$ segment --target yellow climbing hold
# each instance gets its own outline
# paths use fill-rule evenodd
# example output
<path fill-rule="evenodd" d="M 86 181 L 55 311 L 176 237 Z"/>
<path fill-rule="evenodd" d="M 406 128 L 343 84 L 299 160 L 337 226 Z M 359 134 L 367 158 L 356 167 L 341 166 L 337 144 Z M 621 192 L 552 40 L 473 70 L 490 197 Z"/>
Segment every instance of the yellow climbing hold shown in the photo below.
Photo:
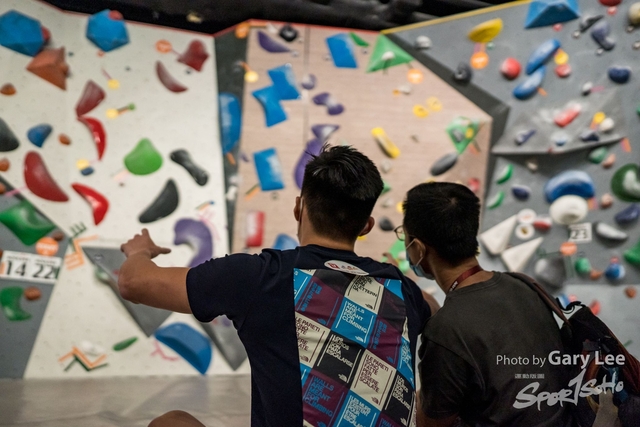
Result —
<path fill-rule="evenodd" d="M 427 108 L 433 112 L 437 112 L 442 110 L 443 106 L 439 99 L 435 97 L 431 97 L 426 100 Z"/>
<path fill-rule="evenodd" d="M 91 165 L 90 162 L 84 159 L 77 160 L 76 165 L 76 166 L 78 170 L 83 170 L 90 166 Z"/>
<path fill-rule="evenodd" d="M 120 86 L 120 84 L 118 80 L 113 79 L 109 79 L 107 84 L 109 88 L 114 90 L 119 88 Z"/>
<path fill-rule="evenodd" d="M 554 60 L 557 65 L 561 65 L 565 64 L 569 61 L 569 57 L 567 53 L 561 49 L 558 49 L 554 57 Z"/>
<path fill-rule="evenodd" d="M 392 142 L 383 129 L 379 127 L 375 127 L 377 128 L 372 129 L 371 133 L 374 138 L 380 147 L 388 157 L 392 158 L 396 158 L 400 155 L 400 151 L 396 144 Z"/>
<path fill-rule="evenodd" d="M 107 118 L 112 119 L 114 119 L 118 117 L 119 115 L 119 113 L 117 109 L 111 108 L 109 109 L 107 109 L 106 114 Z"/>
<path fill-rule="evenodd" d="M 416 104 L 413 108 L 413 114 L 418 117 L 420 118 L 424 118 L 428 116 L 429 112 L 426 107 L 422 105 Z"/>
<path fill-rule="evenodd" d="M 468 38 L 472 41 L 476 43 L 487 43 L 493 40 L 502 30 L 503 26 L 503 22 L 500 18 L 496 18 L 479 24 L 471 29 L 468 34 Z"/>
<path fill-rule="evenodd" d="M 605 113 L 603 112 L 598 112 L 594 114 L 592 121 L 595 125 L 598 125 L 603 122 L 606 117 Z"/>
<path fill-rule="evenodd" d="M 396 204 L 396 208 L 397 212 L 403 214 L 404 212 L 403 206 L 403 202 L 399 202 Z"/>
<path fill-rule="evenodd" d="M 244 76 L 245 81 L 251 83 L 257 82 L 259 78 L 259 77 L 258 73 L 252 70 L 251 71 L 247 71 Z"/>

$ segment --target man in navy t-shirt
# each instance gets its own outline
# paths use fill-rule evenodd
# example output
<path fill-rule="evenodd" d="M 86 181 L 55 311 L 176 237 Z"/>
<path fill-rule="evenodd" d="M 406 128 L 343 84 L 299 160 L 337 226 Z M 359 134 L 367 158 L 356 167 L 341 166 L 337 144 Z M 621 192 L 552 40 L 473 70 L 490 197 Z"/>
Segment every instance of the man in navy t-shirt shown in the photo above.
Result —
<path fill-rule="evenodd" d="M 155 245 L 145 229 L 121 247 L 127 258 L 120 271 L 119 286 L 122 296 L 128 300 L 180 312 L 191 313 L 200 321 L 208 322 L 223 313 L 232 320 L 247 351 L 252 373 L 252 426 L 294 427 L 303 426 L 348 426 L 357 425 L 395 427 L 415 425 L 416 410 L 414 364 L 417 338 L 437 304 L 432 298 L 426 302 L 420 289 L 392 266 L 357 256 L 353 251 L 357 237 L 367 234 L 375 224 L 370 215 L 383 186 L 379 171 L 366 156 L 349 147 L 326 148 L 307 164 L 300 196 L 295 199 L 294 216 L 298 224 L 299 247 L 289 251 L 265 250 L 259 255 L 236 254 L 210 260 L 194 268 L 160 268 L 151 259 L 170 250 Z M 196 419 L 182 411 L 172 411 L 152 421 L 151 426 L 203 426 Z"/>

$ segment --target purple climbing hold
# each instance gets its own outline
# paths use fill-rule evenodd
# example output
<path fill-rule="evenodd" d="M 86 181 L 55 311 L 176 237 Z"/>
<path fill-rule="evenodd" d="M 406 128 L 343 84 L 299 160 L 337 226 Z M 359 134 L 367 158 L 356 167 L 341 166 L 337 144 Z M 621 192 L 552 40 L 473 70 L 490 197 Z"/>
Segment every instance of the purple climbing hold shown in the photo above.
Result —
<path fill-rule="evenodd" d="M 303 89 L 310 90 L 316 87 L 317 79 L 314 74 L 306 74 L 302 77 L 301 81 L 301 85 Z"/>
<path fill-rule="evenodd" d="M 294 172 L 294 179 L 298 188 L 302 188 L 302 183 L 303 181 L 305 168 L 307 164 L 313 157 L 318 155 L 322 148 L 323 144 L 323 140 L 317 138 L 308 142 L 305 149 L 297 163 Z"/>
<path fill-rule="evenodd" d="M 178 220 L 174 227 L 174 245 L 186 244 L 192 248 L 195 253 L 189 263 L 188 267 L 192 268 L 197 266 L 212 258 L 213 254 L 213 249 L 212 236 L 210 230 L 203 222 L 197 220 L 186 218 Z"/>
<path fill-rule="evenodd" d="M 530 188 L 526 186 L 522 185 L 513 185 L 512 188 L 512 193 L 517 200 L 524 201 L 528 200 L 530 196 L 531 192 Z"/>
<path fill-rule="evenodd" d="M 323 105 L 327 107 L 327 111 L 329 115 L 336 115 L 340 114 L 345 110 L 342 104 L 338 103 L 336 99 L 332 95 L 327 92 L 323 92 L 313 97 L 313 102 L 317 105 Z"/>
<path fill-rule="evenodd" d="M 320 140 L 325 141 L 338 129 L 339 129 L 339 125 L 327 124 L 320 124 L 316 125 L 313 125 L 311 129 L 314 135 Z"/>
<path fill-rule="evenodd" d="M 528 141 L 536 132 L 535 128 L 529 130 L 524 130 L 517 133 L 516 136 L 515 141 L 517 145 L 522 145 Z"/>
<path fill-rule="evenodd" d="M 580 133 L 580 139 L 584 142 L 597 142 L 601 139 L 600 138 L 598 134 L 595 130 L 589 129 L 587 129 Z"/>
<path fill-rule="evenodd" d="M 609 37 L 610 31 L 610 27 L 609 23 L 605 20 L 600 20 L 591 28 L 591 35 L 594 41 L 603 49 L 608 51 L 613 49 L 615 46 L 615 42 Z"/>
<path fill-rule="evenodd" d="M 290 49 L 286 46 L 274 40 L 268 35 L 262 31 L 257 31 L 259 44 L 262 48 L 268 52 L 273 53 L 279 53 L 290 52 Z"/>
<path fill-rule="evenodd" d="M 626 66 L 613 66 L 608 69 L 608 77 L 614 82 L 619 84 L 623 84 L 627 82 L 631 75 L 631 68 Z"/>
<path fill-rule="evenodd" d="M 634 203 L 630 205 L 626 208 L 621 211 L 617 214 L 616 214 L 614 218 L 617 223 L 621 225 L 627 225 L 632 223 L 636 221 L 640 216 L 640 206 Z"/>

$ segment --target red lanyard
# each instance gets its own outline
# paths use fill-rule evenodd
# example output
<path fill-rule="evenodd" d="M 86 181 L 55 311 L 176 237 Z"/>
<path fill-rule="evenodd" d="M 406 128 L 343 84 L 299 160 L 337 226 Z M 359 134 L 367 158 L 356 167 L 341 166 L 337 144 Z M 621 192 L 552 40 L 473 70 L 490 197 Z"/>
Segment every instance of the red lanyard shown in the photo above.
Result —
<path fill-rule="evenodd" d="M 449 289 L 448 293 L 449 293 L 456 289 L 459 284 L 468 278 L 483 270 L 479 265 L 475 265 L 475 266 L 465 271 L 456 278 Z"/>

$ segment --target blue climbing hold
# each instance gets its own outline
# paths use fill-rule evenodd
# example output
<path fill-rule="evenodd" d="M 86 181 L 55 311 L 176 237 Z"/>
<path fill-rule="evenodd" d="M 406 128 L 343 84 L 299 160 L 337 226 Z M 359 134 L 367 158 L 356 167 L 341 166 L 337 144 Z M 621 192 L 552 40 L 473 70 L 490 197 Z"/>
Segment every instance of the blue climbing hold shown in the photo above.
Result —
<path fill-rule="evenodd" d="M 525 29 L 546 26 L 564 22 L 578 18 L 580 14 L 577 0 L 535 0 L 530 3 L 525 23 Z"/>
<path fill-rule="evenodd" d="M 614 82 L 619 84 L 623 84 L 627 82 L 631 75 L 631 71 L 630 67 L 622 66 L 613 66 L 608 69 L 608 75 L 610 79 Z"/>
<path fill-rule="evenodd" d="M 128 33 L 122 15 L 116 11 L 104 10 L 89 17 L 86 32 L 86 37 L 98 47 L 106 53 L 129 43 Z"/>
<path fill-rule="evenodd" d="M 621 280 L 625 277 L 626 273 L 625 267 L 617 261 L 613 260 L 606 268 L 604 273 L 606 278 L 612 281 L 617 281 Z"/>
<path fill-rule="evenodd" d="M 357 63 L 355 54 L 353 41 L 348 34 L 342 33 L 326 38 L 326 42 L 335 66 L 339 68 L 357 68 Z"/>
<path fill-rule="evenodd" d="M 286 234 L 281 234 L 277 235 L 273 245 L 272 244 L 272 249 L 281 250 L 286 250 L 295 249 L 298 245 L 298 241 L 294 238 Z"/>
<path fill-rule="evenodd" d="M 561 46 L 559 41 L 556 39 L 549 39 L 538 46 L 534 52 L 530 56 L 527 62 L 525 72 L 526 70 L 526 74 L 530 75 L 549 60 Z"/>
<path fill-rule="evenodd" d="M 221 132 L 221 142 L 223 154 L 226 154 L 232 151 L 237 145 L 239 141 L 241 128 L 242 115 L 239 101 L 237 97 L 230 93 L 222 92 L 218 94 L 219 109 L 220 113 L 219 117 Z"/>
<path fill-rule="evenodd" d="M 195 368 L 199 372 L 204 375 L 208 369 L 212 358 L 212 349 L 208 338 L 190 326 L 184 323 L 174 323 L 157 330 L 155 334 L 156 339 L 169 347 L 181 356 Z"/>
<path fill-rule="evenodd" d="M 544 186 L 544 191 L 547 201 L 550 203 L 563 196 L 568 195 L 575 195 L 587 199 L 595 196 L 595 186 L 593 180 L 586 172 L 577 170 L 568 170 L 557 175 L 550 179 Z"/>
<path fill-rule="evenodd" d="M 38 147 L 42 147 L 44 143 L 52 131 L 52 126 L 45 124 L 40 124 L 29 129 L 27 133 L 27 137 L 29 141 Z"/>
<path fill-rule="evenodd" d="M 524 100 L 529 98 L 537 92 L 543 81 L 545 76 L 546 70 L 546 66 L 541 66 L 524 81 L 521 83 L 514 89 L 513 94 L 517 99 Z"/>
<path fill-rule="evenodd" d="M 614 219 L 618 224 L 623 225 L 629 224 L 635 222 L 640 216 L 640 206 L 634 203 L 630 205 L 615 215 Z"/>
<path fill-rule="evenodd" d="M 297 86 L 295 75 L 291 64 L 285 64 L 267 71 L 273 83 L 273 85 L 281 100 L 294 100 L 299 98 L 300 94 L 296 86 Z"/>
<path fill-rule="evenodd" d="M 41 50 L 45 42 L 43 31 L 40 22 L 15 10 L 11 10 L 0 16 L 0 45 L 20 53 L 33 57 Z"/>
<path fill-rule="evenodd" d="M 536 132 L 535 128 L 529 130 L 524 130 L 517 133 L 516 136 L 515 141 L 517 145 L 522 145 L 528 141 Z"/>
<path fill-rule="evenodd" d="M 511 189 L 512 189 L 512 193 L 517 200 L 524 201 L 528 200 L 530 196 L 531 192 L 530 188 L 526 186 L 520 185 L 513 185 Z"/>
<path fill-rule="evenodd" d="M 264 88 L 253 91 L 252 94 L 262 106 L 264 111 L 265 116 L 266 126 L 269 127 L 284 121 L 287 120 L 287 115 L 280 102 L 280 99 L 277 91 L 274 86 L 269 86 Z"/>

